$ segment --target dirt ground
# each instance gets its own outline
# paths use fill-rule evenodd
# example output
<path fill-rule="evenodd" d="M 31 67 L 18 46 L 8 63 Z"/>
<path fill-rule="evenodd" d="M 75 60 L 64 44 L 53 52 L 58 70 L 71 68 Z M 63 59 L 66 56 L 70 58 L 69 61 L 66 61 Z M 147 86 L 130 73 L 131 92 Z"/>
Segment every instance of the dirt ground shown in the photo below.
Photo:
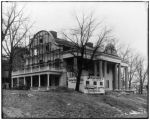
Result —
<path fill-rule="evenodd" d="M 2 99 L 2 117 L 5 118 L 146 118 L 148 117 L 147 110 L 148 112 L 147 96 L 141 95 L 124 95 L 120 96 L 110 95 L 89 95 L 81 93 L 76 92 L 72 90 L 63 89 L 59 89 L 57 90 L 52 90 L 48 92 L 39 92 L 24 90 L 3 90 Z"/>

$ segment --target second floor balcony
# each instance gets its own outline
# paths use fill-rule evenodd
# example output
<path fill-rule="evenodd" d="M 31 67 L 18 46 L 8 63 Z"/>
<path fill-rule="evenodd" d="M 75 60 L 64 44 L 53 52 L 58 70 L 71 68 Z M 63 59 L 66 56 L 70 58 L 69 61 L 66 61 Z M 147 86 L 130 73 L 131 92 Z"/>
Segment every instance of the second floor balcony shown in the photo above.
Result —
<path fill-rule="evenodd" d="M 29 66 L 25 66 L 25 67 L 12 72 L 12 76 L 15 75 L 25 74 L 39 72 L 49 71 L 58 72 L 63 72 L 64 69 L 62 65 L 58 66 L 50 65 L 46 63 L 47 64 L 42 64 Z"/>

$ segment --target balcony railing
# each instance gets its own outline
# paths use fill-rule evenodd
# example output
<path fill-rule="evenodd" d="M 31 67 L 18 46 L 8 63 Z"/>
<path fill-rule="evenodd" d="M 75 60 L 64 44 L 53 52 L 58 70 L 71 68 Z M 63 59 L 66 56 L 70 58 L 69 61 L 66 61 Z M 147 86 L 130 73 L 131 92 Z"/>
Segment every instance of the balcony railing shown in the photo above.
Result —
<path fill-rule="evenodd" d="M 50 66 L 46 64 L 45 65 L 41 64 L 43 65 L 37 65 L 25 67 L 19 70 L 15 71 L 12 72 L 12 75 L 16 75 L 29 73 L 40 72 L 45 71 L 49 71 L 62 72 L 63 71 L 63 67 L 58 67 Z"/>

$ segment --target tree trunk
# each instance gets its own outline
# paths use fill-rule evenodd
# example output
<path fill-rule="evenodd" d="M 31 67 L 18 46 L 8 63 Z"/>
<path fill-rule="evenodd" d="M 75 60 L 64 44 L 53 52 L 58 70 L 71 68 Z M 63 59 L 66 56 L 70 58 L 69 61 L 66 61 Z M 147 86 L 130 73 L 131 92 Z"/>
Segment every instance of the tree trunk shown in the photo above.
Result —
<path fill-rule="evenodd" d="M 79 91 L 80 85 L 80 81 L 82 73 L 83 67 L 82 68 L 83 64 L 83 57 L 82 55 L 80 59 L 79 57 L 79 60 L 77 64 L 78 66 L 77 69 L 78 69 L 78 73 L 76 79 L 77 79 L 76 86 L 75 90 L 78 91 Z M 79 64 L 80 65 L 78 65 L 78 64 Z"/>
<path fill-rule="evenodd" d="M 131 74 L 130 72 L 129 84 L 129 90 L 131 90 Z"/>
<path fill-rule="evenodd" d="M 131 90 L 131 80 L 129 80 L 129 90 Z"/>
<path fill-rule="evenodd" d="M 82 69 L 80 69 L 76 78 L 77 78 L 77 81 L 75 90 L 78 91 L 79 91 L 80 84 L 80 80 L 82 72 Z"/>
<path fill-rule="evenodd" d="M 140 94 L 143 94 L 143 84 L 141 82 L 140 87 Z"/>

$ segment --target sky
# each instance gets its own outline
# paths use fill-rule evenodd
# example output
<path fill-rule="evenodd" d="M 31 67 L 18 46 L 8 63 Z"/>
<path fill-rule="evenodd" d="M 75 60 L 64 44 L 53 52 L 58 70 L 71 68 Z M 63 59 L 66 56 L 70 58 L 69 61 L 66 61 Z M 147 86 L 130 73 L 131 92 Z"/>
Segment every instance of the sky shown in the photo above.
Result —
<path fill-rule="evenodd" d="M 65 29 L 69 29 L 73 27 L 76 23 L 75 18 L 75 14 L 80 14 L 84 12 L 86 14 L 90 13 L 92 11 L 97 19 L 99 21 L 103 20 L 103 24 L 107 26 L 112 29 L 113 33 L 112 33 L 117 39 L 119 43 L 125 45 L 123 46 L 127 46 L 129 45 L 133 50 L 134 51 L 139 53 L 145 57 L 147 57 L 148 45 L 148 28 L 147 3 L 145 2 L 18 2 L 19 7 L 25 6 L 24 10 L 26 15 L 30 16 L 31 21 L 35 22 L 34 23 L 31 33 L 34 34 L 39 31 L 42 30 L 46 30 L 50 31 L 51 30 L 56 31 L 58 32 L 58 36 L 60 36 L 59 33 Z"/>

